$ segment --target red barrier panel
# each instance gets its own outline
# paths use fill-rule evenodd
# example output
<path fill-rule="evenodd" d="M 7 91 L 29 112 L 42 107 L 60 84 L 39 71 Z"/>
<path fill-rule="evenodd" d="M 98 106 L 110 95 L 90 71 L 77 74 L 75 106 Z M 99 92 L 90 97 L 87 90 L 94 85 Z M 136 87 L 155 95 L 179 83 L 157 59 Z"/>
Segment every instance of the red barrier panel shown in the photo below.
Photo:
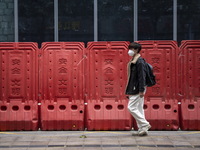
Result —
<path fill-rule="evenodd" d="M 132 126 L 132 121 L 131 116 L 127 109 L 127 105 L 128 101 L 124 95 L 125 91 L 126 82 L 127 74 L 127 64 L 130 58 L 127 53 L 127 48 L 130 42 L 88 42 L 87 53 L 88 58 L 87 60 L 86 83 L 86 99 L 87 103 L 86 120 L 86 125 L 88 130 L 130 130 Z"/>
<path fill-rule="evenodd" d="M 38 49 L 36 43 L 13 43 L 0 43 L 0 81 L 1 79 L 0 86 L 0 131 L 11 130 L 38 130 L 38 107 L 37 103 L 38 89 Z"/>
<path fill-rule="evenodd" d="M 50 43 L 44 43 L 42 44 L 40 64 L 41 68 L 40 69 L 40 87 L 41 99 L 40 97 L 41 105 L 41 126 L 42 130 L 83 130 L 84 128 L 84 95 L 83 96 L 84 88 L 84 73 L 83 75 L 84 67 L 84 58 L 86 58 L 84 54 L 84 43 L 78 42 L 52 42 Z M 69 108 L 72 107 L 72 109 Z"/>
<path fill-rule="evenodd" d="M 150 100 L 145 102 L 144 109 L 145 107 L 145 114 L 148 121 L 150 121 L 151 126 L 152 126 L 151 130 L 178 130 L 179 126 L 178 109 L 178 100 L 168 100 L 163 101 L 159 98 L 156 99 L 155 96 L 154 98 L 150 98 Z"/>
<path fill-rule="evenodd" d="M 200 130 L 200 78 L 200 40 L 195 40 L 197 41 L 188 40 L 190 41 L 182 41 L 180 48 L 179 57 L 179 94 L 181 101 L 181 129 L 184 130 Z"/>
<path fill-rule="evenodd" d="M 83 117 L 84 109 L 84 105 L 83 101 L 77 100 L 76 101 L 74 100 L 72 101 L 66 98 L 60 98 L 62 99 L 57 99 L 57 101 L 51 101 L 47 100 L 42 101 L 41 111 L 42 123 L 41 121 L 42 126 L 42 130 L 84 130 L 84 122 Z"/>
<path fill-rule="evenodd" d="M 146 61 L 150 63 L 154 68 L 154 72 L 156 76 L 157 84 L 152 87 L 148 87 L 147 92 L 145 98 L 145 113 L 147 120 L 152 124 L 152 130 L 177 130 L 179 127 L 178 103 L 177 93 L 177 64 L 177 57 L 178 47 L 176 41 L 139 41 L 140 44 L 142 44 L 142 50 L 141 52 Z"/>
<path fill-rule="evenodd" d="M 0 130 L 3 131 L 9 130 L 10 131 L 19 130 L 17 131 L 26 130 L 38 130 L 38 105 L 37 101 L 27 101 L 23 102 L 20 100 L 14 99 L 16 100 L 10 100 L 10 102 L 0 103 Z"/>
<path fill-rule="evenodd" d="M 132 126 L 132 122 L 131 117 L 129 112 L 127 112 L 127 100 L 120 100 L 116 101 L 112 99 L 114 98 L 106 98 L 101 101 L 99 100 L 90 100 L 88 101 L 87 110 L 86 115 L 87 113 L 87 129 L 90 130 L 130 130 Z"/>

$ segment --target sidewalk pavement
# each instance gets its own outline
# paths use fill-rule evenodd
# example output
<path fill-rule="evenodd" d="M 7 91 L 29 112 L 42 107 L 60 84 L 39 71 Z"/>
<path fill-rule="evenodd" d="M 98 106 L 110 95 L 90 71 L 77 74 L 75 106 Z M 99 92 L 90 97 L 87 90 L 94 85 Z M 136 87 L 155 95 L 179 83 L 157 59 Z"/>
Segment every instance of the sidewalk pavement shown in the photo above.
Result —
<path fill-rule="evenodd" d="M 149 131 L 149 135 L 140 137 L 136 135 L 132 135 L 133 131 L 31 131 L 27 132 L 26 130 L 21 132 L 0 132 L 0 150 L 200 150 L 200 131 Z"/>

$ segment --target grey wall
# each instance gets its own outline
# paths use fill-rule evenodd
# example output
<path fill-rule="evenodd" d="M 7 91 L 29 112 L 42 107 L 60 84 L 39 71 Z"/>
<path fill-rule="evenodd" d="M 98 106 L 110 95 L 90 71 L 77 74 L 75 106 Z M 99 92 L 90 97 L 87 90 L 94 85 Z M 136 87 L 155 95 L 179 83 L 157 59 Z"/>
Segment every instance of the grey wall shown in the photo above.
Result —
<path fill-rule="evenodd" d="M 0 0 L 0 42 L 13 42 L 14 40 L 14 0 Z"/>

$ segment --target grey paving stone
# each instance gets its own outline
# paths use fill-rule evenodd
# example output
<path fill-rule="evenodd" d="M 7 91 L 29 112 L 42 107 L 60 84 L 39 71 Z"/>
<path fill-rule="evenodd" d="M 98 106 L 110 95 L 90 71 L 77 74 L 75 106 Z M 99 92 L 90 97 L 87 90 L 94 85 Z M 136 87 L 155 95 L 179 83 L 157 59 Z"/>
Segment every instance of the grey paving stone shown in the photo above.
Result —
<path fill-rule="evenodd" d="M 11 141 L 0 141 L 0 146 L 8 146 L 12 145 L 13 142 Z"/>
<path fill-rule="evenodd" d="M 110 144 L 119 145 L 120 143 L 119 144 L 119 139 L 115 137 L 113 138 L 114 137 L 111 137 L 107 138 L 102 138 L 102 145 L 106 145 Z"/>
<path fill-rule="evenodd" d="M 177 150 L 177 149 L 173 147 L 174 148 L 166 148 L 161 147 L 154 149 L 157 150 Z M 139 149 L 142 150 L 148 150 L 146 149 Z"/>
<path fill-rule="evenodd" d="M 130 144 L 135 145 L 137 144 L 137 143 L 135 139 L 127 139 L 125 140 L 123 139 L 118 142 L 122 145 L 132 145 Z"/>
<path fill-rule="evenodd" d="M 81 147 L 66 147 L 65 150 L 83 150 L 85 148 Z"/>
<path fill-rule="evenodd" d="M 101 140 L 100 140 L 94 139 L 96 140 L 90 140 L 84 141 L 84 145 L 101 145 L 102 144 Z"/>
<path fill-rule="evenodd" d="M 12 136 L 6 136 L 4 135 L 2 139 L 1 137 L 1 142 L 11 141 L 15 141 L 17 138 L 18 137 Z"/>
<path fill-rule="evenodd" d="M 16 141 L 12 143 L 13 147 L 15 144 L 15 146 L 19 145 L 19 146 L 23 145 L 28 146 L 26 145 L 30 145 L 31 141 Z"/>
<path fill-rule="evenodd" d="M 123 147 L 122 145 L 121 150 L 139 150 L 139 147 L 136 145 L 131 145 L 133 146 L 129 146 Z"/>
<path fill-rule="evenodd" d="M 139 147 L 139 150 L 159 150 L 155 147 Z"/>
<path fill-rule="evenodd" d="M 66 145 L 66 141 L 51 141 L 47 144 L 50 145 Z"/>
<path fill-rule="evenodd" d="M 16 139 L 16 141 L 33 141 L 35 137 L 31 136 L 18 136 Z"/>
<path fill-rule="evenodd" d="M 165 141 L 154 141 L 155 145 L 173 145 L 173 143 L 171 141 L 167 140 Z"/>
<path fill-rule="evenodd" d="M 47 146 L 49 142 L 41 141 L 32 141 L 31 143 L 30 141 L 30 146 Z"/>
<path fill-rule="evenodd" d="M 140 137 L 136 138 L 136 143 L 140 145 L 141 144 L 151 145 L 155 145 L 155 144 L 154 140 L 150 137 Z"/>
<path fill-rule="evenodd" d="M 178 147 L 178 148 L 176 148 L 176 150 L 196 150 L 194 148 L 184 148 L 184 147 Z M 171 149 L 170 150 L 171 150 Z M 197 150 L 197 149 L 196 149 Z M 199 150 L 199 149 L 198 149 Z"/>
<path fill-rule="evenodd" d="M 137 147 L 121 147 L 121 150 L 139 150 L 139 148 Z"/>
<path fill-rule="evenodd" d="M 102 150 L 102 148 L 100 147 L 84 147 L 83 150 Z"/>
<path fill-rule="evenodd" d="M 102 141 L 102 145 L 111 145 L 109 144 L 114 145 L 120 145 L 120 142 L 118 141 Z"/>
<path fill-rule="evenodd" d="M 31 148 L 27 148 L 27 150 L 46 150 L 46 148 L 42 148 L 34 147 L 29 147 Z"/>
<path fill-rule="evenodd" d="M 115 148 L 111 147 L 102 147 L 102 150 L 121 150 L 121 148 L 119 147 L 113 147 Z"/>
<path fill-rule="evenodd" d="M 67 139 L 68 143 L 70 141 L 74 142 L 72 141 L 84 141 L 84 138 L 76 137 L 68 137 Z"/>
<path fill-rule="evenodd" d="M 31 140 L 34 141 L 42 141 L 47 142 L 51 140 L 51 138 L 47 137 L 39 137 L 41 136 L 37 137 L 36 135 L 36 137 Z"/>
<path fill-rule="evenodd" d="M 189 142 L 185 141 L 172 141 L 173 145 L 178 145 L 176 146 L 183 145 L 191 145 Z"/>
<path fill-rule="evenodd" d="M 48 141 L 59 141 L 66 142 L 68 139 L 68 137 L 52 137 L 48 139 L 50 140 Z"/>
<path fill-rule="evenodd" d="M 27 150 L 29 148 L 23 148 L 19 147 L 21 148 L 10 148 L 2 149 L 1 147 L 1 150 Z"/>
<path fill-rule="evenodd" d="M 64 147 L 62 148 L 47 148 L 44 150 L 66 150 L 66 148 Z"/>
<path fill-rule="evenodd" d="M 84 141 L 68 141 L 67 140 L 66 145 L 70 146 L 73 145 L 84 145 Z"/>

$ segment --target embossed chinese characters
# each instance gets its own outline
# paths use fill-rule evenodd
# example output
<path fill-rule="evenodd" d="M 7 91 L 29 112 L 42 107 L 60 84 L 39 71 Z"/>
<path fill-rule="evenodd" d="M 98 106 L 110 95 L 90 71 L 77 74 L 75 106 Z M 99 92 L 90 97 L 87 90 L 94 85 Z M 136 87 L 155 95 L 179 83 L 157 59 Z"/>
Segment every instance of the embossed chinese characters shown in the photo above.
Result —
<path fill-rule="evenodd" d="M 103 70 L 104 72 L 104 91 L 105 95 L 110 96 L 115 96 L 113 95 L 114 89 L 114 69 L 113 62 L 113 58 L 106 58 L 104 61 L 104 66 L 107 67 Z"/>
<path fill-rule="evenodd" d="M 68 62 L 66 58 L 59 58 L 57 64 L 58 62 L 58 68 L 57 66 L 58 70 L 57 69 L 58 73 L 57 75 L 58 75 L 57 83 L 58 91 L 58 95 L 61 97 L 66 95 L 67 93 L 67 88 L 68 84 L 67 73 L 68 72 L 67 68 L 67 64 Z"/>
<path fill-rule="evenodd" d="M 155 86 L 152 87 L 152 93 L 158 95 L 161 93 L 160 85 L 161 86 L 160 80 L 161 68 L 160 69 L 161 61 L 159 55 L 154 55 L 151 59 L 151 63 L 154 67 L 153 66 L 153 70 L 156 76 L 156 82 L 157 82 Z"/>
<path fill-rule="evenodd" d="M 10 96 L 13 97 L 18 97 L 22 96 L 21 93 L 21 78 L 22 74 L 21 69 L 22 67 L 20 66 L 22 66 L 20 58 L 14 57 L 12 57 L 10 65 L 11 65 L 10 72 Z"/>

